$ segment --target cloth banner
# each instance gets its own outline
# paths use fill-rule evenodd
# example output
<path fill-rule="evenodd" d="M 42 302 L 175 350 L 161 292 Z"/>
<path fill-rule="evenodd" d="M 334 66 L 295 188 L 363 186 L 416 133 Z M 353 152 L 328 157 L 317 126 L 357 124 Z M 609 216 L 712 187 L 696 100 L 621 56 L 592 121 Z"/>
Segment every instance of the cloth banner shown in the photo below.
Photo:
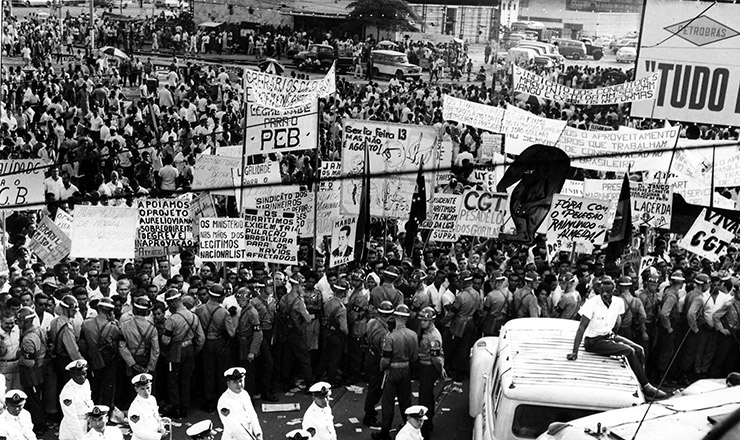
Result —
<path fill-rule="evenodd" d="M 235 195 L 232 171 L 241 168 L 242 160 L 240 157 L 233 157 L 209 155 L 202 154 L 197 157 L 196 162 L 193 168 L 194 177 L 192 185 L 192 191 L 207 191 L 215 195 L 224 195 L 231 196 Z"/>
<path fill-rule="evenodd" d="M 579 197 L 584 197 L 584 181 L 579 181 L 568 179 L 567 178 L 560 193 L 564 195 L 574 196 Z"/>
<path fill-rule="evenodd" d="M 139 214 L 138 232 L 135 244 L 135 255 L 140 258 L 155 257 L 178 253 L 181 247 L 191 247 L 195 245 L 193 237 L 193 219 L 191 213 L 191 202 L 185 199 L 153 198 L 141 198 L 136 201 Z"/>
<path fill-rule="evenodd" d="M 630 197 L 632 205 L 632 222 L 636 227 L 645 226 L 656 228 L 663 228 L 670 227 L 672 211 L 673 191 L 670 185 L 654 183 L 630 182 Z"/>
<path fill-rule="evenodd" d="M 71 242 L 69 237 L 46 215 L 38 224 L 35 232 L 29 243 L 29 250 L 42 260 L 47 267 L 52 267 L 68 255 L 71 249 Z"/>
<path fill-rule="evenodd" d="M 333 227 L 334 220 L 340 216 L 340 191 L 341 181 L 323 180 L 341 177 L 341 161 L 322 161 L 319 169 L 321 180 L 317 194 L 317 236 L 322 236 L 331 235 Z"/>
<path fill-rule="evenodd" d="M 571 251 L 575 245 L 576 252 L 593 252 L 593 245 L 603 243 L 607 232 L 607 212 L 609 208 L 609 201 L 595 199 L 567 196 L 560 194 L 554 194 L 552 203 L 552 207 L 547 217 L 548 225 L 546 232 L 546 238 L 548 243 L 555 243 L 560 239 L 560 250 Z"/>
<path fill-rule="evenodd" d="M 687 233 L 678 243 L 679 246 L 703 258 L 716 262 L 727 253 L 727 249 L 732 241 L 740 231 L 740 225 L 736 222 L 725 217 L 715 212 L 709 211 L 705 208 L 697 218 L 692 226 Z"/>
<path fill-rule="evenodd" d="M 444 120 L 450 120 L 467 125 L 497 133 L 501 133 L 501 126 L 504 115 L 504 108 L 491 106 L 453 97 L 449 95 L 443 95 L 442 100 L 442 112 Z"/>
<path fill-rule="evenodd" d="M 246 259 L 250 261 L 261 261 L 267 263 L 272 263 L 292 265 L 297 265 L 297 252 L 298 252 L 296 219 L 294 213 L 286 212 L 281 213 L 273 211 L 247 208 L 243 212 L 243 217 L 245 221 Z"/>
<path fill-rule="evenodd" d="M 204 261 L 221 261 L 226 262 L 231 261 L 242 262 L 246 260 L 245 220 L 241 218 L 228 218 L 204 217 L 199 219 L 199 251 L 198 256 Z"/>
<path fill-rule="evenodd" d="M 575 89 L 552 81 L 534 72 L 526 70 L 514 64 L 513 91 L 533 95 L 543 99 L 558 101 L 568 104 L 589 105 L 603 105 L 622 104 L 631 102 L 652 100 L 656 97 L 656 92 L 660 79 L 660 73 L 652 73 L 633 81 L 620 84 L 592 89 Z"/>
<path fill-rule="evenodd" d="M 530 112 L 521 109 L 513 105 L 508 105 L 503 117 L 501 132 L 506 135 L 506 153 L 518 155 L 525 149 L 533 144 L 541 144 L 554 147 L 566 127 L 566 121 L 551 119 L 537 116 Z M 509 148 L 513 145 L 514 149 Z"/>
<path fill-rule="evenodd" d="M 624 179 L 584 179 L 583 186 L 583 192 L 582 197 L 603 200 L 609 202 L 609 208 L 607 212 L 607 225 L 612 225 L 616 214 L 617 203 L 621 192 L 622 183 Z"/>
<path fill-rule="evenodd" d="M 0 209 L 7 206 L 13 206 L 13 210 L 35 210 L 45 203 L 44 185 L 46 165 L 41 159 L 13 159 L 9 160 L 0 160 L 0 202 Z"/>
<path fill-rule="evenodd" d="M 324 78 L 317 80 L 305 80 L 275 75 L 249 69 L 244 69 L 244 90 L 248 90 L 256 103 L 265 107 L 275 109 L 286 109 L 310 105 L 312 102 L 335 93 L 336 87 L 335 65 L 333 64 Z"/>
<path fill-rule="evenodd" d="M 135 242 L 137 230 L 139 210 L 136 208 L 80 205 L 75 208 L 72 229 L 70 258 L 106 258 L 129 259 L 135 258 Z"/>
<path fill-rule="evenodd" d="M 354 216 L 350 217 L 343 217 L 334 222 L 331 238 L 330 268 L 349 263 L 354 260 L 354 251 L 353 246 L 355 242 L 357 225 L 357 217 Z"/>

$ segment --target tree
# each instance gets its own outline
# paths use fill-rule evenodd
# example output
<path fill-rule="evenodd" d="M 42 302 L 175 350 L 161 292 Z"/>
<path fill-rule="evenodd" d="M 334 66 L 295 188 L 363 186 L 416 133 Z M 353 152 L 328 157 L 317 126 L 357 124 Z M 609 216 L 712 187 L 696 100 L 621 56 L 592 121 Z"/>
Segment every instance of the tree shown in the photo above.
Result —
<path fill-rule="evenodd" d="M 371 25 L 375 26 L 379 29 L 394 31 L 409 31 L 413 32 L 418 30 L 413 22 L 418 21 L 418 17 L 405 0 L 354 0 L 346 6 L 352 10 L 349 14 L 350 18 L 360 21 L 367 25 Z"/>

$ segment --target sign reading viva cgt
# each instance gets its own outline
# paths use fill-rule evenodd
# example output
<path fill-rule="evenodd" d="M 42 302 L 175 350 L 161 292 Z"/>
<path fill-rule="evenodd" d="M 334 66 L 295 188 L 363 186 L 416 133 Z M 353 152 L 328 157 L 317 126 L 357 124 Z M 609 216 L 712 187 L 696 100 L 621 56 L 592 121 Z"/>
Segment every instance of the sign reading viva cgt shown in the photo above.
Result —
<path fill-rule="evenodd" d="M 655 0 L 647 3 L 645 7 L 640 56 L 636 66 L 636 76 L 640 77 L 654 73 L 660 73 L 657 96 L 654 101 L 633 102 L 631 117 L 650 117 L 711 124 L 736 125 L 740 112 L 740 5 L 725 3 L 717 3 L 708 8 L 706 2 L 689 2 L 678 0 Z"/>

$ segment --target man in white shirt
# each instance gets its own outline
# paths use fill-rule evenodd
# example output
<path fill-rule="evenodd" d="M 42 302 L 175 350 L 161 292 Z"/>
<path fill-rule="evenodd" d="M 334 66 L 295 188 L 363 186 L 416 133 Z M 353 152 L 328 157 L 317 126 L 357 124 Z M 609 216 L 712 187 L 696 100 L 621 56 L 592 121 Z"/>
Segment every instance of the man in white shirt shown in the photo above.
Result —
<path fill-rule="evenodd" d="M 62 196 L 63 188 L 64 190 L 62 179 L 59 175 L 59 170 L 57 166 L 52 166 L 50 169 L 50 176 L 45 179 L 43 183 L 45 195 L 50 193 L 54 195 L 54 200 L 61 200 Z"/>
<path fill-rule="evenodd" d="M 607 356 L 625 356 L 631 368 L 635 374 L 646 396 L 653 399 L 661 399 L 669 396 L 668 394 L 651 385 L 644 370 L 644 351 L 642 347 L 626 338 L 616 335 L 614 331 L 620 327 L 621 321 L 621 315 L 625 313 L 625 304 L 622 298 L 613 296 L 615 285 L 611 277 L 605 276 L 600 281 L 601 293 L 586 300 L 579 312 L 581 316 L 581 321 L 574 340 L 573 351 L 567 355 L 567 359 L 573 361 L 577 360 L 581 342 L 585 335 L 584 348 L 587 352 Z"/>

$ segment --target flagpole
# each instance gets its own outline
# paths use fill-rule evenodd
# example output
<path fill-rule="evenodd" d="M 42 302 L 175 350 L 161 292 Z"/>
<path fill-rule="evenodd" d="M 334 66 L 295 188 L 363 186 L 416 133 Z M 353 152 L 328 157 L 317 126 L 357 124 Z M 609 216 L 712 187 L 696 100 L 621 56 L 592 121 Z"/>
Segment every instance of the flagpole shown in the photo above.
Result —
<path fill-rule="evenodd" d="M 318 188 L 321 180 L 320 163 L 321 146 L 320 143 L 321 116 L 322 114 L 320 106 L 321 106 L 320 100 L 317 95 L 317 109 L 318 113 L 317 120 L 316 143 L 317 145 L 315 157 L 314 181 L 313 186 L 314 203 L 313 212 L 313 232 L 314 240 L 312 258 L 314 272 L 316 269 L 317 264 L 316 257 L 316 250 L 318 243 L 317 224 L 318 220 L 317 211 Z"/>
<path fill-rule="evenodd" d="M 244 68 L 243 75 L 243 83 L 244 89 L 243 93 L 244 99 L 243 107 L 244 111 L 243 119 L 244 127 L 242 131 L 243 136 L 242 143 L 240 179 L 240 187 L 238 192 L 234 192 L 238 194 L 237 209 L 240 211 L 244 209 L 243 202 L 243 196 L 245 172 L 246 158 L 247 129 L 248 125 L 248 113 L 249 109 L 248 98 L 247 75 L 246 68 Z"/>
<path fill-rule="evenodd" d="M 715 170 L 716 146 L 712 146 L 712 169 L 710 187 L 710 199 L 709 203 L 710 209 L 714 207 L 714 203 L 715 181 Z"/>

